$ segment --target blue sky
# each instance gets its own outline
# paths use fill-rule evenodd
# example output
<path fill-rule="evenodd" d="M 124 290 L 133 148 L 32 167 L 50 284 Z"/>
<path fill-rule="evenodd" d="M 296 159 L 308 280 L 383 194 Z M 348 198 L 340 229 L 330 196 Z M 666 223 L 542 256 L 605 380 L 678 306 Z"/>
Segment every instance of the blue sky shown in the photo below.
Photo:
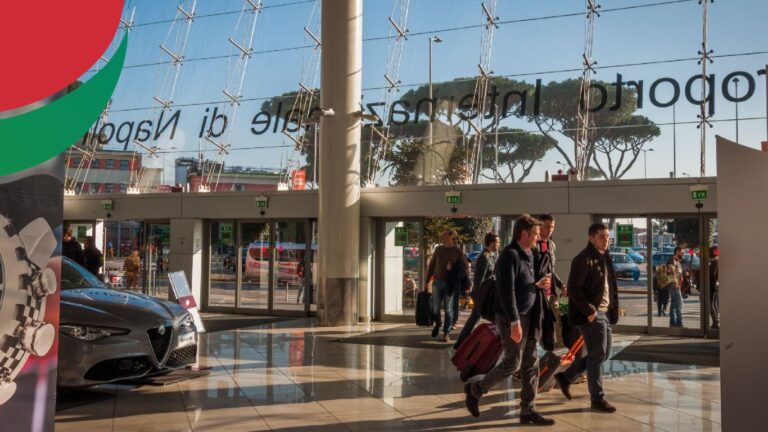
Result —
<path fill-rule="evenodd" d="M 619 72 L 625 79 L 646 81 L 646 107 L 638 112 L 661 124 L 672 121 L 671 108 L 657 108 L 648 103 L 647 88 L 657 78 L 670 77 L 683 84 L 693 75 L 700 74 L 700 67 L 695 60 L 612 68 L 608 66 L 697 57 L 702 35 L 702 9 L 696 0 L 672 2 L 661 0 L 602 0 L 603 10 L 666 2 L 653 7 L 603 12 L 596 22 L 593 56 L 598 62 L 597 79 L 611 82 Z M 252 149 L 290 144 L 279 134 L 252 135 L 249 130 L 251 118 L 260 110 L 262 99 L 297 89 L 309 49 L 298 48 L 310 43 L 302 28 L 317 26 L 317 10 L 310 21 L 315 3 L 299 0 L 263 0 L 265 8 L 258 18 L 252 49 L 257 52 L 249 61 L 243 92 L 244 101 L 239 108 L 229 136 L 221 138 L 232 143 L 233 151 L 225 161 L 230 165 L 278 167 L 291 148 Z M 209 102 L 223 101 L 223 90 L 228 74 L 228 59 L 197 60 L 233 53 L 228 37 L 246 41 L 235 29 L 240 13 L 222 13 L 240 10 L 245 0 L 197 0 L 197 15 L 218 14 L 193 21 L 173 98 L 175 105 L 200 104 L 183 107 L 176 138 L 159 142 L 161 148 L 175 152 L 166 156 L 166 163 L 176 156 L 193 156 L 200 143 L 197 135 L 206 107 L 214 108 Z M 400 75 L 404 91 L 427 82 L 428 37 L 438 34 L 445 42 L 434 46 L 433 79 L 437 82 L 475 75 L 480 53 L 482 28 L 457 30 L 453 28 L 480 25 L 483 18 L 479 0 L 411 0 L 407 28 L 412 34 L 405 43 Z M 579 72 L 545 73 L 551 71 L 580 68 L 585 19 L 583 15 L 501 24 L 495 35 L 491 68 L 496 75 L 519 75 L 514 78 L 531 82 L 539 77 L 545 82 L 579 77 Z M 168 65 L 130 67 L 169 59 L 159 48 L 169 32 L 172 36 L 184 25 L 154 22 L 172 19 L 180 2 L 171 0 L 126 0 L 124 18 L 135 12 L 126 66 L 115 94 L 110 117 L 111 122 L 138 121 L 158 116 L 154 95 L 166 93 Z M 716 56 L 768 51 L 763 29 L 768 13 L 768 2 L 757 0 L 720 0 L 710 5 L 709 45 Z M 734 103 L 724 100 L 720 86 L 725 74 L 742 69 L 751 74 L 768 64 L 768 53 L 716 58 L 708 70 L 716 75 L 716 111 L 714 128 L 707 130 L 707 175 L 715 175 L 714 135 L 735 138 Z M 584 4 L 578 0 L 498 0 L 497 14 L 502 21 L 517 20 L 583 12 Z M 757 148 L 765 136 L 765 80 L 758 78 L 752 99 L 739 104 L 739 133 L 742 144 Z M 685 173 L 697 175 L 699 168 L 699 132 L 695 124 L 680 124 L 676 126 L 678 177 Z M 363 46 L 363 89 L 382 87 L 389 40 L 364 41 Z M 646 147 L 655 149 L 647 154 L 648 177 L 667 177 L 672 169 L 672 126 L 661 126 L 662 135 Z M 392 14 L 393 0 L 364 0 L 363 38 L 385 37 L 391 29 L 386 17 Z M 551 152 L 536 167 L 528 180 L 542 181 L 544 170 L 557 170 L 558 154 Z M 677 122 L 695 122 L 698 108 L 683 100 L 677 104 Z M 625 178 L 643 178 L 643 163 L 639 160 Z M 365 101 L 382 100 L 382 90 L 363 90 Z M 533 126 L 517 120 L 509 120 L 509 125 L 533 131 Z M 219 103 L 218 108 L 232 115 L 227 104 Z M 108 148 L 123 148 L 113 140 Z M 742 80 L 740 93 L 747 88 Z"/>

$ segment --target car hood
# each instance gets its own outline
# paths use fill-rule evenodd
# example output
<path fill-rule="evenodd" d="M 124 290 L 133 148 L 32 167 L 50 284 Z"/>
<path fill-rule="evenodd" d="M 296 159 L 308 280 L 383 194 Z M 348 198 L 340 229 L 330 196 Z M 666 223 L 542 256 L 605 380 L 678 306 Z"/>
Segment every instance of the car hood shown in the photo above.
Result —
<path fill-rule="evenodd" d="M 637 266 L 633 263 L 620 263 L 614 262 L 614 266 L 616 269 L 625 270 L 629 270 Z"/>
<path fill-rule="evenodd" d="M 62 291 L 61 302 L 61 323 L 68 323 L 87 324 L 114 327 L 155 327 L 161 324 L 174 324 L 188 313 L 179 305 L 166 300 L 157 299 L 146 295 L 104 288 L 82 288 Z"/>

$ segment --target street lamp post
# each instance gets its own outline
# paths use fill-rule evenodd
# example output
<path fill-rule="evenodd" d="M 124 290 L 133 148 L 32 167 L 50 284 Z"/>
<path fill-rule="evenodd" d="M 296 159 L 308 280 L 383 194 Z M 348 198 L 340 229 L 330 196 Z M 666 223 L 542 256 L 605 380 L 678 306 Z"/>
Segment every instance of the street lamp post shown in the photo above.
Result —
<path fill-rule="evenodd" d="M 676 104 L 672 105 L 673 122 L 672 127 L 673 125 L 673 178 L 677 178 L 676 161 Z"/>
<path fill-rule="evenodd" d="M 652 147 L 651 149 L 644 150 L 646 149 L 641 149 L 642 153 L 643 151 L 644 165 L 644 178 L 647 179 L 647 152 L 651 152 L 655 150 Z"/>
<path fill-rule="evenodd" d="M 442 39 L 438 36 L 433 36 L 429 38 L 429 54 L 428 59 L 429 63 L 428 74 L 429 72 L 428 87 L 428 97 L 430 101 L 429 106 L 428 119 L 429 123 L 428 128 L 428 141 L 429 151 L 432 151 L 433 141 L 433 121 L 432 121 L 434 105 L 433 95 L 432 74 L 432 47 L 433 43 L 441 43 Z M 426 182 L 426 152 L 422 157 L 422 182 Z"/>
<path fill-rule="evenodd" d="M 733 80 L 735 87 L 735 100 L 736 98 L 735 107 L 735 117 L 736 137 L 736 142 L 739 143 L 739 104 L 738 100 L 739 96 L 738 86 L 739 80 L 736 76 Z"/>

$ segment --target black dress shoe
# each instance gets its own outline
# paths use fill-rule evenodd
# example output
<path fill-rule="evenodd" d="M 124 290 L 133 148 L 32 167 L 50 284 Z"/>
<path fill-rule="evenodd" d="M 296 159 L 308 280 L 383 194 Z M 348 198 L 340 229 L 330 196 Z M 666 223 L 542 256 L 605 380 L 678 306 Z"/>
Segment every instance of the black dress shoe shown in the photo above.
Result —
<path fill-rule="evenodd" d="M 571 384 L 567 379 L 563 373 L 559 373 L 554 376 L 557 382 L 562 393 L 566 399 L 571 400 L 572 396 L 570 392 L 570 388 Z"/>
<path fill-rule="evenodd" d="M 555 420 L 550 418 L 546 418 L 536 411 L 533 411 L 527 414 L 521 414 L 520 423 L 523 425 L 550 426 L 555 424 Z"/>
<path fill-rule="evenodd" d="M 592 401 L 591 404 L 591 409 L 607 413 L 614 413 L 616 410 L 616 408 L 603 399 L 604 400 L 598 401 Z"/>
<path fill-rule="evenodd" d="M 479 408 L 479 399 L 472 394 L 471 386 L 474 384 L 468 383 L 464 385 L 464 391 L 466 396 L 465 403 L 466 406 L 471 415 L 475 417 L 479 417 L 480 413 Z"/>
<path fill-rule="evenodd" d="M 436 323 L 432 331 L 432 336 L 433 338 L 438 336 L 440 332 L 441 323 Z"/>

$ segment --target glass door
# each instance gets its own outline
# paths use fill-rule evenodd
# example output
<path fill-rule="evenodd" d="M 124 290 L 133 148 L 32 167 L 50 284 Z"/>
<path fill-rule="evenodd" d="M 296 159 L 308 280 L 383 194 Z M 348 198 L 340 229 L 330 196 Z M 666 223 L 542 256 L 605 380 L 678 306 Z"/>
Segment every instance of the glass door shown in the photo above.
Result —
<path fill-rule="evenodd" d="M 236 304 L 236 297 L 239 268 L 238 263 L 242 261 L 238 259 L 235 234 L 235 223 L 231 221 L 215 221 L 210 223 L 210 250 L 208 307 L 221 307 L 234 308 Z"/>
<path fill-rule="evenodd" d="M 380 303 L 384 315 L 405 316 L 414 316 L 418 291 L 423 288 L 423 264 L 421 248 L 422 240 L 422 221 L 412 221 L 400 220 L 398 221 L 385 221 L 383 225 L 383 265 L 382 278 L 383 286 Z"/>
<path fill-rule="evenodd" d="M 277 222 L 273 224 L 275 241 L 272 250 L 273 263 L 272 294 L 272 310 L 293 311 L 305 312 L 306 288 L 307 262 L 307 221 L 288 221 L 286 222 Z"/>
<path fill-rule="evenodd" d="M 147 223 L 145 231 L 147 236 L 143 253 L 143 266 L 145 278 L 145 293 L 151 296 L 165 299 L 169 299 L 169 281 L 167 276 L 168 264 L 168 259 L 170 252 L 170 223 Z"/>
<path fill-rule="evenodd" d="M 653 333 L 678 334 L 702 334 L 702 281 L 703 283 L 701 252 L 702 240 L 701 217 L 661 217 L 651 219 L 652 272 L 654 277 L 656 291 L 652 327 Z"/>
<path fill-rule="evenodd" d="M 612 258 L 619 291 L 619 325 L 630 329 L 643 331 L 647 330 L 651 300 L 649 300 L 650 292 L 648 281 L 647 248 L 647 218 L 638 216 L 639 217 L 606 217 L 599 220 L 609 226 L 610 234 L 610 254 Z"/>
<path fill-rule="evenodd" d="M 269 310 L 270 255 L 271 233 L 270 224 L 266 222 L 241 222 L 239 226 L 239 239 L 237 251 L 238 273 L 239 284 L 238 307 L 252 309 Z"/>

